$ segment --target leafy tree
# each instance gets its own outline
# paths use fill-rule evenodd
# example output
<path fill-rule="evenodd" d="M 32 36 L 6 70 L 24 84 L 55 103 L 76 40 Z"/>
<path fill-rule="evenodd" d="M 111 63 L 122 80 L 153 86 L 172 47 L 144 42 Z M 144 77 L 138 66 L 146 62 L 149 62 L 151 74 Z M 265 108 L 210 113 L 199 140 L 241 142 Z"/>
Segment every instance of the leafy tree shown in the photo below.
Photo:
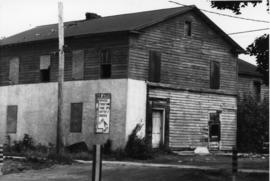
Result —
<path fill-rule="evenodd" d="M 267 99 L 266 99 L 261 103 L 257 103 L 252 96 L 245 96 L 243 100 L 239 102 L 238 101 L 237 118 L 237 140 L 238 150 L 241 152 L 248 152 L 259 153 L 264 151 L 263 148 L 263 143 L 269 141 L 269 131 L 268 133 L 269 125 L 269 103 Z"/>
<path fill-rule="evenodd" d="M 252 44 L 247 47 L 247 52 L 252 56 L 256 56 L 257 65 L 257 69 L 263 76 L 263 80 L 266 85 L 268 85 L 269 81 L 269 34 L 265 34 L 260 37 L 256 39 L 255 40 Z M 251 2 L 245 1 L 212 1 L 211 3 L 211 7 L 223 10 L 228 9 L 232 10 L 235 14 L 241 14 L 241 9 L 249 5 L 247 4 L 251 4 L 255 7 L 257 4 L 263 2 L 261 1 L 249 1 Z M 269 11 L 269 0 L 267 0 L 266 2 L 267 8 L 268 6 L 267 11 Z"/>
<path fill-rule="evenodd" d="M 211 7 L 213 8 L 222 9 L 220 10 L 228 9 L 232 10 L 235 14 L 241 14 L 241 13 L 240 9 L 245 7 L 249 5 L 247 4 L 252 4 L 254 8 L 258 3 L 260 3 L 263 1 L 241 1 L 243 2 L 239 1 L 212 1 L 211 3 Z M 267 3 L 267 7 L 268 7 L 269 3 L 269 0 L 267 0 L 266 5 Z M 268 10 L 269 12 L 269 8 L 267 8 L 267 12 Z"/>
<path fill-rule="evenodd" d="M 256 39 L 252 44 L 247 47 L 247 52 L 248 50 L 249 54 L 253 56 L 253 55 L 256 56 L 257 65 L 258 65 L 257 69 L 263 76 L 263 80 L 266 85 L 270 84 L 269 83 L 269 34 L 264 34 L 264 35 Z"/>

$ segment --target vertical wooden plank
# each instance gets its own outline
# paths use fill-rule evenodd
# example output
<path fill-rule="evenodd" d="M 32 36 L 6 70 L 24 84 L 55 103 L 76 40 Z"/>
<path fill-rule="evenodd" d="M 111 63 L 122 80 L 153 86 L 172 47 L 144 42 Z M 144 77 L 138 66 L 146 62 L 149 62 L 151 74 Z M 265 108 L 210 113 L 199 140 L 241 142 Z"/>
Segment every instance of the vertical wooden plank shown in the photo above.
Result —
<path fill-rule="evenodd" d="M 17 57 L 13 57 L 15 58 L 10 59 L 9 72 L 9 79 L 11 84 L 18 84 L 19 82 L 19 58 Z"/>
<path fill-rule="evenodd" d="M 79 80 L 84 78 L 84 50 L 77 50 L 72 52 L 72 79 Z"/>

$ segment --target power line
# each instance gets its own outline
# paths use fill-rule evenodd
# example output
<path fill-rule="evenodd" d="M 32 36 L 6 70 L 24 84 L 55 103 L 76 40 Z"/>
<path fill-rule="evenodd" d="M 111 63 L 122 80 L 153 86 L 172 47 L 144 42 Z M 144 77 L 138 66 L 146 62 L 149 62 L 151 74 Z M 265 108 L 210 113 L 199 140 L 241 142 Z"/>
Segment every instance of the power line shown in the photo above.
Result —
<path fill-rule="evenodd" d="M 261 29 L 249 30 L 240 32 L 228 33 L 228 35 L 232 35 L 245 33 L 254 32 L 258 31 L 269 30 L 269 28 L 265 28 Z"/>
<path fill-rule="evenodd" d="M 223 16 L 239 19 L 246 20 L 256 22 L 266 23 L 270 23 L 269 21 L 261 20 L 252 19 L 248 18 L 241 17 L 229 15 L 227 14 L 219 13 L 215 12 L 202 9 L 199 9 L 202 11 L 214 14 L 221 15 L 219 16 Z M 173 1 L 169 0 L 168 2 L 174 3 L 178 5 L 185 6 L 189 6 L 184 4 L 183 4 Z"/>

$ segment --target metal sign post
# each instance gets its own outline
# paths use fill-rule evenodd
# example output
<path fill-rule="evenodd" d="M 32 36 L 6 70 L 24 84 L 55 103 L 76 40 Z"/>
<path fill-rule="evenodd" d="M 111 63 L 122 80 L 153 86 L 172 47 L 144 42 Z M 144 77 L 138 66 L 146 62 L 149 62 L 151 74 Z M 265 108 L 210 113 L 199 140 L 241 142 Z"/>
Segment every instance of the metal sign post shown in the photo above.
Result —
<path fill-rule="evenodd" d="M 92 174 L 92 181 L 101 181 L 102 163 L 102 146 L 99 144 L 93 146 L 93 157 Z"/>
<path fill-rule="evenodd" d="M 236 147 L 233 148 L 232 157 L 232 181 L 236 181 L 236 179 L 238 168 L 237 169 L 238 165 L 238 162 L 237 151 Z"/>
<path fill-rule="evenodd" d="M 0 175 L 3 175 L 2 170 L 4 158 L 3 150 L 3 146 L 4 145 L 0 144 Z"/>

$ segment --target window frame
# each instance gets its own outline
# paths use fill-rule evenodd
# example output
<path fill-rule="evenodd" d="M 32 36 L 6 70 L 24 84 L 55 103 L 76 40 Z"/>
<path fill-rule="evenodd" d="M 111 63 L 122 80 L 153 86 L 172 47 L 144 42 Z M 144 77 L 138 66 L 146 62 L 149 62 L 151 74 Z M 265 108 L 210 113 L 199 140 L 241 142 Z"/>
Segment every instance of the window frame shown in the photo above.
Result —
<path fill-rule="evenodd" d="M 192 35 L 192 21 L 188 20 L 185 20 L 184 23 L 184 35 L 187 37 L 191 37 Z"/>
<path fill-rule="evenodd" d="M 9 134 L 16 134 L 17 132 L 18 116 L 18 105 L 9 105 L 7 106 L 6 119 L 6 133 Z M 15 124 L 14 128 L 12 127 L 10 128 L 9 126 L 13 125 L 8 122 L 12 119 L 11 116 L 9 116 L 11 110 L 9 109 L 14 108 L 15 108 L 16 113 L 15 116 L 16 119 L 15 120 L 11 120 L 15 122 Z M 11 129 L 12 128 L 14 129 Z"/>
<path fill-rule="evenodd" d="M 100 79 L 108 79 L 112 78 L 112 59 L 111 50 L 109 49 L 102 49 L 99 54 L 100 64 L 99 69 L 100 67 L 99 75 Z M 104 70 L 106 66 L 110 67 L 107 69 L 109 69 L 109 73 L 104 71 Z M 105 74 L 108 73 L 108 75 Z M 105 57 L 104 55 L 105 53 Z"/>
<path fill-rule="evenodd" d="M 85 66 L 85 50 L 81 49 L 77 49 L 79 50 L 73 50 L 71 54 L 72 54 L 72 65 L 71 69 L 72 67 L 71 74 L 72 80 L 83 80 L 85 75 L 85 70 L 84 72 Z M 80 63 L 79 58 L 74 56 L 74 54 L 80 54 L 78 53 L 82 53 L 82 62 Z M 80 66 L 80 71 L 77 71 L 81 73 L 79 75 L 75 70 L 76 65 L 78 66 L 80 65 L 81 67 Z"/>
<path fill-rule="evenodd" d="M 220 89 L 221 79 L 221 63 L 218 61 L 211 60 L 210 63 L 210 77 L 209 75 L 210 86 L 209 84 L 210 89 Z M 218 69 L 216 71 L 215 69 L 216 65 L 215 67 L 215 64 L 218 65 Z M 218 76 L 216 77 L 215 73 L 216 75 L 218 72 Z"/>
<path fill-rule="evenodd" d="M 150 50 L 149 53 L 149 64 L 148 79 L 150 82 L 154 82 L 158 83 L 161 82 L 161 65 L 162 57 L 162 53 L 158 51 Z"/>
<path fill-rule="evenodd" d="M 39 65 L 40 78 L 40 82 L 47 83 L 45 82 L 50 82 L 51 80 L 51 56 L 48 54 L 44 55 L 41 55 L 40 58 L 40 62 L 39 60 L 40 64 L 39 63 L 40 67 Z M 41 61 L 42 57 L 49 57 L 49 65 L 47 69 L 41 67 Z M 48 80 L 46 80 L 42 79 L 43 75 L 42 77 L 43 71 L 48 71 Z"/>
<path fill-rule="evenodd" d="M 20 68 L 21 70 L 20 63 L 20 57 L 16 56 L 12 57 L 9 57 L 8 60 L 7 58 L 9 67 L 8 72 L 8 80 L 10 85 L 14 85 L 19 84 L 20 80 Z M 16 74 L 16 78 L 13 74 L 12 76 L 11 73 L 15 74 L 13 73 L 15 72 L 11 70 L 13 70 L 11 66 L 15 64 L 11 64 L 12 59 L 13 60 L 17 60 Z M 14 79 L 16 80 L 11 80 Z"/>
<path fill-rule="evenodd" d="M 70 133 L 82 133 L 83 121 L 83 102 L 74 102 L 76 103 L 71 103 L 70 106 L 70 130 L 69 128 Z M 76 105 L 80 105 L 80 113 L 77 113 L 73 112 L 75 108 L 72 107 Z M 79 115 L 79 120 L 80 121 L 76 121 L 77 118 L 76 117 L 76 115 L 73 115 L 75 114 Z M 73 125 L 77 123 L 81 123 L 80 124 L 75 126 Z M 75 122 L 74 119 L 74 117 L 75 118 Z"/>

